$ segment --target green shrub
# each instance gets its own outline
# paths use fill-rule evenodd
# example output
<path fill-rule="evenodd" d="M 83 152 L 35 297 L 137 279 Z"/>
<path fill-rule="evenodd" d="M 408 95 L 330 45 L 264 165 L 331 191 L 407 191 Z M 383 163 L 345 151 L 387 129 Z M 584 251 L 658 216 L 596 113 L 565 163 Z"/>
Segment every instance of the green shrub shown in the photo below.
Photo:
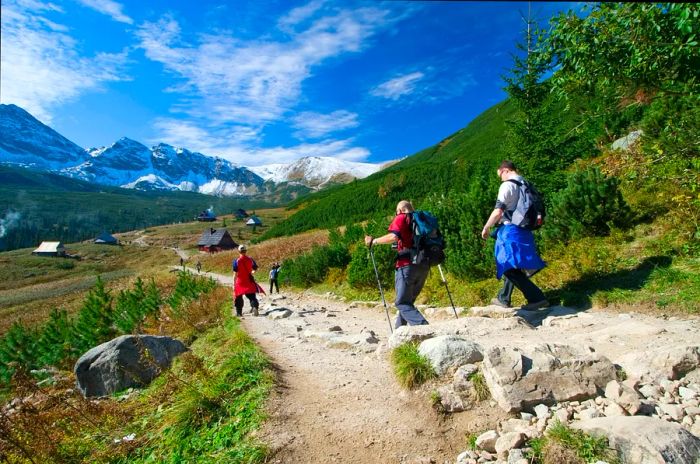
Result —
<path fill-rule="evenodd" d="M 0 380 L 3 384 L 9 382 L 17 366 L 24 368 L 26 371 L 39 367 L 37 350 L 35 350 L 38 334 L 34 330 L 27 328 L 18 322 L 15 322 L 0 340 Z"/>
<path fill-rule="evenodd" d="M 600 461 L 604 461 L 610 464 L 616 464 L 620 462 L 614 450 L 608 449 L 608 440 L 604 437 L 593 437 L 579 430 L 573 429 L 561 423 L 557 423 L 547 430 L 546 436 L 528 441 L 528 445 L 532 450 L 528 456 L 533 464 L 553 464 L 561 462 L 577 462 L 586 463 Z"/>
<path fill-rule="evenodd" d="M 477 371 L 477 372 L 471 375 L 468 380 L 471 381 L 475 389 L 477 401 L 483 401 L 491 397 L 490 391 L 487 385 L 483 374 L 481 371 Z"/>
<path fill-rule="evenodd" d="M 393 350 L 391 354 L 391 360 L 397 380 L 405 388 L 412 389 L 437 376 L 435 372 L 427 359 L 419 353 L 417 344 L 413 343 L 406 343 Z"/>
<path fill-rule="evenodd" d="M 630 210 L 619 189 L 619 180 L 614 177 L 605 177 L 598 168 L 591 168 L 584 171 L 577 171 L 570 175 L 568 179 L 567 187 L 556 194 L 553 200 L 553 204 L 547 218 L 547 225 L 543 231 L 546 239 L 551 240 L 566 240 L 588 236 L 603 236 L 609 234 L 612 226 L 623 228 L 629 226 L 630 216 Z"/>

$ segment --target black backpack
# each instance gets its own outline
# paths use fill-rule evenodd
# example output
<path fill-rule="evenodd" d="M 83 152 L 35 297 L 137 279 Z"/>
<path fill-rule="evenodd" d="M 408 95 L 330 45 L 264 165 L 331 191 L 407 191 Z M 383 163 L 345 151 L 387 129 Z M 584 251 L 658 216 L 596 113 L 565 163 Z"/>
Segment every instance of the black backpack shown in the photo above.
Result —
<path fill-rule="evenodd" d="M 413 264 L 418 264 L 427 263 L 431 266 L 435 266 L 444 262 L 445 258 L 445 241 L 440 232 L 437 218 L 428 211 L 415 211 L 409 214 L 409 223 L 413 236 L 413 245 L 411 249 L 411 260 Z"/>
<path fill-rule="evenodd" d="M 511 223 L 528 230 L 536 230 L 543 226 L 546 215 L 545 206 L 542 196 L 533 185 L 524 180 L 522 182 L 512 179 L 507 180 L 517 185 L 519 194 L 516 209 L 510 213 L 510 219 Z"/>

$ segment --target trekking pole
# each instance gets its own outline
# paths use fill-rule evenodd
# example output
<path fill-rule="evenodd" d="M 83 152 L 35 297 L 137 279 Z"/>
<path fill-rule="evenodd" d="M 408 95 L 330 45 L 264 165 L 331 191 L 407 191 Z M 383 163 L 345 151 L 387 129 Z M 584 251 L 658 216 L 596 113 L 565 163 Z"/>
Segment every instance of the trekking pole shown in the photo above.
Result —
<path fill-rule="evenodd" d="M 456 318 L 458 319 L 458 315 L 451 295 L 447 282 L 443 273 L 443 271 L 441 265 L 438 265 L 438 267 L 442 281 L 445 286 L 451 304 Z"/>
<path fill-rule="evenodd" d="M 390 333 L 394 334 L 393 333 L 393 329 L 388 311 L 388 308 L 385 299 L 379 276 L 378 271 L 375 260 L 372 246 L 370 245 L 369 249 L 373 266 L 377 280 L 380 293 L 385 310 L 390 329 Z"/>

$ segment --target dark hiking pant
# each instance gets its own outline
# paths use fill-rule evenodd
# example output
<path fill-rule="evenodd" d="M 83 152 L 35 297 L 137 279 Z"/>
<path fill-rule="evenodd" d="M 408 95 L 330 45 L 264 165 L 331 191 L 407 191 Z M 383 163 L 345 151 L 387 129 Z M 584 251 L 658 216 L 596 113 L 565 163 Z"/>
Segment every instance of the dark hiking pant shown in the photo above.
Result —
<path fill-rule="evenodd" d="M 273 292 L 273 284 L 276 289 L 278 294 L 279 294 L 279 287 L 277 279 L 271 279 L 270 282 L 269 293 L 272 294 Z"/>
<path fill-rule="evenodd" d="M 243 295 L 239 295 L 235 297 L 234 304 L 237 316 L 242 316 L 242 311 L 244 304 Z M 248 293 L 244 295 L 249 301 L 252 309 L 256 312 L 259 307 L 259 304 L 255 293 Z"/>
<path fill-rule="evenodd" d="M 429 272 L 429 268 L 428 264 L 418 265 L 411 264 L 397 269 L 395 273 L 395 285 L 396 297 L 395 304 L 398 310 L 398 314 L 395 324 L 396 328 L 405 325 L 428 325 L 427 321 L 414 305 L 416 299 L 423 287 Z"/>
<path fill-rule="evenodd" d="M 524 295 L 528 303 L 535 303 L 546 299 L 542 290 L 533 283 L 523 270 L 519 269 L 510 269 L 504 273 L 504 284 L 499 292 L 498 297 L 500 301 L 509 305 L 511 296 L 513 291 L 513 287 L 517 287 Z"/>

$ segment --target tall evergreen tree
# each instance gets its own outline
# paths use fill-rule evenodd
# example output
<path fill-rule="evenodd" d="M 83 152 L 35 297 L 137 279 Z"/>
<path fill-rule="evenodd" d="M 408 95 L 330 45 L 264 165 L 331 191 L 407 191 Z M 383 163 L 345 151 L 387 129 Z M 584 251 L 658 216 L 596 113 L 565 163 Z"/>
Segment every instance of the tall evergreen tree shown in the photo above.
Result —
<path fill-rule="evenodd" d="M 37 344 L 37 350 L 39 354 L 39 360 L 42 366 L 53 365 L 57 365 L 69 356 L 70 352 L 71 336 L 73 328 L 66 311 L 54 308 L 50 314 L 49 319 L 41 331 Z"/>
<path fill-rule="evenodd" d="M 96 285 L 88 294 L 79 312 L 73 331 L 73 346 L 76 355 L 80 355 L 98 344 L 110 339 L 115 333 L 113 326 L 113 299 L 110 293 L 105 289 L 103 281 L 98 277 Z"/>

